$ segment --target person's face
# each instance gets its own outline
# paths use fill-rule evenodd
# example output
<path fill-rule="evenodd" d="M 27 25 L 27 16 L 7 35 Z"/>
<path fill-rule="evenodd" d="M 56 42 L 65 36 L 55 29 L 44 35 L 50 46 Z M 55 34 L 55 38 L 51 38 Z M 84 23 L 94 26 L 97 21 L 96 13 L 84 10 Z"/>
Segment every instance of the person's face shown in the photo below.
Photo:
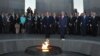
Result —
<path fill-rule="evenodd" d="M 73 17 L 73 15 L 71 14 L 68 16 Z"/>
<path fill-rule="evenodd" d="M 61 15 L 64 16 L 66 14 L 63 12 L 61 12 Z"/>
<path fill-rule="evenodd" d="M 79 13 L 75 13 L 75 16 L 79 16 Z"/>
<path fill-rule="evenodd" d="M 34 15 L 35 14 L 32 14 L 32 18 Z"/>
<path fill-rule="evenodd" d="M 7 12 L 5 15 L 6 16 L 8 16 Z"/>
<path fill-rule="evenodd" d="M 46 16 L 49 16 L 49 12 L 46 12 Z"/>
<path fill-rule="evenodd" d="M 30 7 L 27 9 L 32 9 Z"/>
<path fill-rule="evenodd" d="M 53 16 L 56 16 L 56 13 L 53 13 Z"/>
<path fill-rule="evenodd" d="M 19 17 L 17 13 L 16 17 L 17 15 L 17 19 Z"/>
<path fill-rule="evenodd" d="M 96 13 L 94 12 L 93 11 L 92 16 L 96 16 Z"/>
<path fill-rule="evenodd" d="M 41 14 L 41 16 L 44 16 L 44 14 Z"/>
<path fill-rule="evenodd" d="M 81 15 L 86 16 L 86 14 L 84 13 Z"/>

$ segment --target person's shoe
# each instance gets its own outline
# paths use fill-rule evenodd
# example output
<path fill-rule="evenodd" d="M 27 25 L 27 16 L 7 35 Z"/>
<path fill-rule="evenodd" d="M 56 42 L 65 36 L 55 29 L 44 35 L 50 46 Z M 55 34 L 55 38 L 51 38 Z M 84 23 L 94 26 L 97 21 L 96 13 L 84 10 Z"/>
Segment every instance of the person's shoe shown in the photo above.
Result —
<path fill-rule="evenodd" d="M 63 38 L 60 40 L 64 41 L 66 39 Z"/>

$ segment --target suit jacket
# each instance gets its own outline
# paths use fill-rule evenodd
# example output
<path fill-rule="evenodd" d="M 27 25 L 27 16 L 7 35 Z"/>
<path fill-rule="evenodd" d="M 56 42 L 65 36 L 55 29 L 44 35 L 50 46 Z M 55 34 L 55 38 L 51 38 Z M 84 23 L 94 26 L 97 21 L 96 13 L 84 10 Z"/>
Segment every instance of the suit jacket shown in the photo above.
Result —
<path fill-rule="evenodd" d="M 62 17 L 64 18 L 60 17 L 59 20 L 59 26 L 62 27 L 67 27 L 68 23 L 68 17 L 66 16 Z"/>
<path fill-rule="evenodd" d="M 58 20 L 57 15 L 54 19 L 53 15 L 51 21 L 52 19 L 52 25 L 58 24 Z"/>
<path fill-rule="evenodd" d="M 2 21 L 2 16 L 0 14 L 0 24 L 4 23 Z"/>
<path fill-rule="evenodd" d="M 76 18 L 77 17 L 73 17 L 71 18 L 70 16 L 68 21 L 71 25 L 72 23 L 72 26 L 74 26 Z M 70 26 L 70 25 L 69 24 L 69 26 Z"/>
<path fill-rule="evenodd" d="M 89 23 L 89 17 L 87 15 L 84 19 L 84 16 L 82 16 L 81 19 L 82 26 L 81 24 L 82 27 L 87 27 Z"/>
<path fill-rule="evenodd" d="M 90 18 L 90 24 L 92 24 L 92 26 L 97 26 L 98 24 L 98 17 L 96 15 L 95 18 L 91 17 Z"/>
<path fill-rule="evenodd" d="M 47 17 L 46 15 L 43 20 L 43 25 L 45 25 L 47 27 L 51 25 L 52 25 L 52 23 L 53 21 L 51 16 Z"/>

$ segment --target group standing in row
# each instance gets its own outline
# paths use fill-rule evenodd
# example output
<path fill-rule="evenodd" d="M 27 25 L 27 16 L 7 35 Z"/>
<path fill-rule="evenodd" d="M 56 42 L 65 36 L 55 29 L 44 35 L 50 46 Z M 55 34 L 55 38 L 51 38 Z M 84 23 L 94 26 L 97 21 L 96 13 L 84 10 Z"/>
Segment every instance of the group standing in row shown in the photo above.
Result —
<path fill-rule="evenodd" d="M 40 14 L 36 13 L 33 13 L 31 9 L 29 8 L 27 11 L 26 15 L 23 14 L 21 15 L 13 13 L 1 13 L 0 16 L 0 33 L 17 33 L 15 34 L 23 33 L 27 33 L 32 34 L 30 33 L 39 34 L 45 34 L 47 39 L 48 38 L 50 37 L 50 34 L 60 34 L 61 39 L 62 38 L 65 38 L 64 34 L 65 36 L 65 34 L 74 35 L 81 35 L 85 36 L 86 35 L 90 35 L 97 36 L 98 28 L 98 23 L 99 17 L 95 15 L 97 14 L 95 12 L 91 12 L 90 15 L 87 15 L 87 13 L 82 13 L 80 16 L 79 13 L 72 13 L 68 14 L 63 11 L 59 14 L 53 13 L 48 12 Z"/>

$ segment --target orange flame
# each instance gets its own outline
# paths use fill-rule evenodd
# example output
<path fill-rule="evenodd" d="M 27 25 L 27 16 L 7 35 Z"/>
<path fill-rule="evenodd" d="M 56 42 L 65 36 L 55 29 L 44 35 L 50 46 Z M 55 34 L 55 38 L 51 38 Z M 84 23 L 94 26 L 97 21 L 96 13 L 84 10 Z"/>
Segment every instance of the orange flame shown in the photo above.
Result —
<path fill-rule="evenodd" d="M 49 40 L 47 38 L 46 40 L 42 45 L 42 52 L 49 52 L 49 47 L 48 49 L 49 45 Z"/>

